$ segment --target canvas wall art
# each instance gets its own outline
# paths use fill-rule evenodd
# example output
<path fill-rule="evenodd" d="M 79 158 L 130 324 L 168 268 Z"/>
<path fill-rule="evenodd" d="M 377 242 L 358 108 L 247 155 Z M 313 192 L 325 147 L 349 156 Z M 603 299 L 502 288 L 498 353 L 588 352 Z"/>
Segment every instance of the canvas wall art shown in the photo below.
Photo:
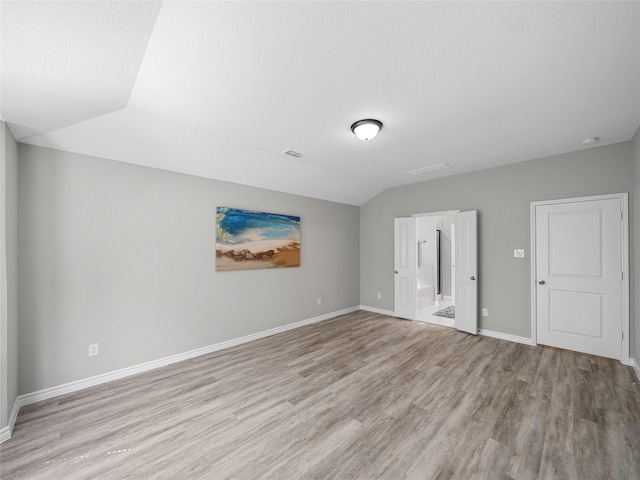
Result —
<path fill-rule="evenodd" d="M 230 208 L 226 207 L 217 207 L 216 216 L 216 271 L 231 270 L 288 267 L 300 266 L 300 217 Z"/>

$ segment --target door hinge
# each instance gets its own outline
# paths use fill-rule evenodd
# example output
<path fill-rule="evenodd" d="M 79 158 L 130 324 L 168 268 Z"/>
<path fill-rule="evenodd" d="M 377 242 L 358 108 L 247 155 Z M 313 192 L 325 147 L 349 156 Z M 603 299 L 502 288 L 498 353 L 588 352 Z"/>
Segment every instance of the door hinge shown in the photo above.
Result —
<path fill-rule="evenodd" d="M 620 340 L 624 340 L 624 333 L 625 332 L 621 331 L 621 335 Z"/>
<path fill-rule="evenodd" d="M 624 280 L 624 272 L 621 272 L 621 280 Z"/>
<path fill-rule="evenodd" d="M 624 220 L 624 215 L 623 211 L 620 211 L 620 217 L 621 221 Z"/>

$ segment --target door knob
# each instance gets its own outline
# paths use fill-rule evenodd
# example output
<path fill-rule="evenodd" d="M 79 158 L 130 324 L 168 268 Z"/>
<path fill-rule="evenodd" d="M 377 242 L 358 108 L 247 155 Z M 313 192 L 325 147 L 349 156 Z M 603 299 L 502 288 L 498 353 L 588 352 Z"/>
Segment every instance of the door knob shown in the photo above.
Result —
<path fill-rule="evenodd" d="M 475 281 L 476 279 L 476 277 L 475 276 L 471 276 L 470 279 L 470 280 Z"/>
<path fill-rule="evenodd" d="M 544 280 L 540 280 L 538 283 L 541 285 L 544 285 L 546 282 Z"/>
<path fill-rule="evenodd" d="M 394 274 L 398 274 L 398 271 L 396 270 L 394 270 Z"/>

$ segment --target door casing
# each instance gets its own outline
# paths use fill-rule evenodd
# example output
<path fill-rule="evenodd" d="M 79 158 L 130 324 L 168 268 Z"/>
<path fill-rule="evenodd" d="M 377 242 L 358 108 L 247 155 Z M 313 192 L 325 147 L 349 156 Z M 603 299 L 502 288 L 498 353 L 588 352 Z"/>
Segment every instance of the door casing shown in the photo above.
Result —
<path fill-rule="evenodd" d="M 531 266 L 530 270 L 531 306 L 531 338 L 533 345 L 537 345 L 537 315 L 536 260 L 536 206 L 555 205 L 569 203 L 616 199 L 620 200 L 622 212 L 622 267 L 623 271 L 622 294 L 622 311 L 623 315 L 622 322 L 623 339 L 621 357 L 621 363 L 630 365 L 630 350 L 629 327 L 630 323 L 629 294 L 629 262 L 628 211 L 628 193 L 624 193 L 550 200 L 534 202 L 530 203 L 530 236 Z"/>

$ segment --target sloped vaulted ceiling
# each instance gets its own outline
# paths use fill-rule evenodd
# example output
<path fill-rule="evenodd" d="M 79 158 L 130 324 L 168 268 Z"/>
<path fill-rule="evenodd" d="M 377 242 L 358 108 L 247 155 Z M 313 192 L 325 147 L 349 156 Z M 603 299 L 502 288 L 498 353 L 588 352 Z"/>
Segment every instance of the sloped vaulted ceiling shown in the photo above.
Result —
<path fill-rule="evenodd" d="M 75 2 L 3 1 L 0 5 L 2 31 L 0 113 L 20 142 L 357 205 L 388 187 L 587 148 L 579 142 L 585 137 L 600 136 L 600 145 L 630 140 L 640 123 L 640 2 Z M 348 129 L 354 121 L 372 116 L 385 123 L 381 134 L 369 143 L 357 140 Z M 444 162 L 454 167 L 422 178 L 404 172 Z M 289 148 L 305 154 L 298 159 L 281 154 Z"/>

